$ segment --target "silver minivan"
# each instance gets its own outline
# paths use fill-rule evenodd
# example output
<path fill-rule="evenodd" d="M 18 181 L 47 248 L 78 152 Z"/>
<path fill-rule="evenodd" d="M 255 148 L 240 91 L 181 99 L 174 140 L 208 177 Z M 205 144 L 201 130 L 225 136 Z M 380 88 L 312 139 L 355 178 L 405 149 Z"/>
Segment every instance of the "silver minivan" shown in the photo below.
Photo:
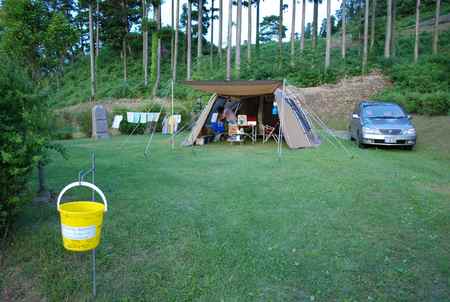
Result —
<path fill-rule="evenodd" d="M 416 143 L 416 130 L 411 121 L 411 117 L 405 113 L 404 109 L 397 104 L 393 103 L 370 101 L 361 101 L 355 108 L 350 121 L 349 130 L 351 139 L 356 141 L 359 147 L 363 148 L 368 145 L 400 146 L 406 149 L 413 149 Z"/>

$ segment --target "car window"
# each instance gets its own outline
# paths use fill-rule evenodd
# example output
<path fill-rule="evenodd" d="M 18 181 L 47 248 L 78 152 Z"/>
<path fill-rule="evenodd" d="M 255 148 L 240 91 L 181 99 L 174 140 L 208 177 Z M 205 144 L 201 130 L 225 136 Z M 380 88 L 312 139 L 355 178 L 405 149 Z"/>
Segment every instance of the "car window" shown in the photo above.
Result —
<path fill-rule="evenodd" d="M 401 118 L 405 117 L 405 113 L 403 111 L 399 106 L 393 105 L 368 105 L 370 106 L 365 106 L 363 109 L 363 116 L 367 118 Z"/>

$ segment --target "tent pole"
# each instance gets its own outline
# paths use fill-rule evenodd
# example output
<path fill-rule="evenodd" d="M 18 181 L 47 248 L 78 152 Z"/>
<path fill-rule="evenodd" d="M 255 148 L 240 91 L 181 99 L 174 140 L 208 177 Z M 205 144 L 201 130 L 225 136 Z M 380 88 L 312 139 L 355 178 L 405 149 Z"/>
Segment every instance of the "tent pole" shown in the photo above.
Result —
<path fill-rule="evenodd" d="M 280 122 L 278 140 L 278 157 L 281 158 L 282 156 L 282 149 L 283 131 L 283 122 L 282 113 L 284 116 L 284 109 L 285 89 L 285 84 L 286 80 L 284 79 L 283 79 L 282 98 L 280 105 L 279 112 L 279 120 Z"/>

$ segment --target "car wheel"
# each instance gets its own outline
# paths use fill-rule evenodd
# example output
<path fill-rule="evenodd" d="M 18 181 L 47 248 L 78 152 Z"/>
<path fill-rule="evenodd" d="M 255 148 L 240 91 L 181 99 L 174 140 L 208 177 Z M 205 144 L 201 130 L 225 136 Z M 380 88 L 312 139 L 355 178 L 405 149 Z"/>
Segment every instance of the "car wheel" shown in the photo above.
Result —
<path fill-rule="evenodd" d="M 349 126 L 348 130 L 351 142 L 352 141 L 354 141 L 355 140 L 352 134 L 351 128 Z"/>
<path fill-rule="evenodd" d="M 366 148 L 366 146 L 362 141 L 362 139 L 359 133 L 358 134 L 357 139 L 357 143 L 358 147 L 362 149 Z"/>

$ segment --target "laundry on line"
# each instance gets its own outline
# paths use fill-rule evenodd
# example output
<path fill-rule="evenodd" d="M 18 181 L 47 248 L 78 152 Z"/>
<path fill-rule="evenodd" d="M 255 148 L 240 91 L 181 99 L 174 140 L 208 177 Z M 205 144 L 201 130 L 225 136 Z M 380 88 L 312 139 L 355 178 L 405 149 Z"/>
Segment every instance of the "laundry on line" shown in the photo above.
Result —
<path fill-rule="evenodd" d="M 114 129 L 119 129 L 120 125 L 121 121 L 122 123 L 123 117 L 122 115 L 115 115 L 113 120 L 112 127 Z"/>
<path fill-rule="evenodd" d="M 127 122 L 132 123 L 140 123 L 157 122 L 159 119 L 160 113 L 158 112 L 127 112 Z"/>

